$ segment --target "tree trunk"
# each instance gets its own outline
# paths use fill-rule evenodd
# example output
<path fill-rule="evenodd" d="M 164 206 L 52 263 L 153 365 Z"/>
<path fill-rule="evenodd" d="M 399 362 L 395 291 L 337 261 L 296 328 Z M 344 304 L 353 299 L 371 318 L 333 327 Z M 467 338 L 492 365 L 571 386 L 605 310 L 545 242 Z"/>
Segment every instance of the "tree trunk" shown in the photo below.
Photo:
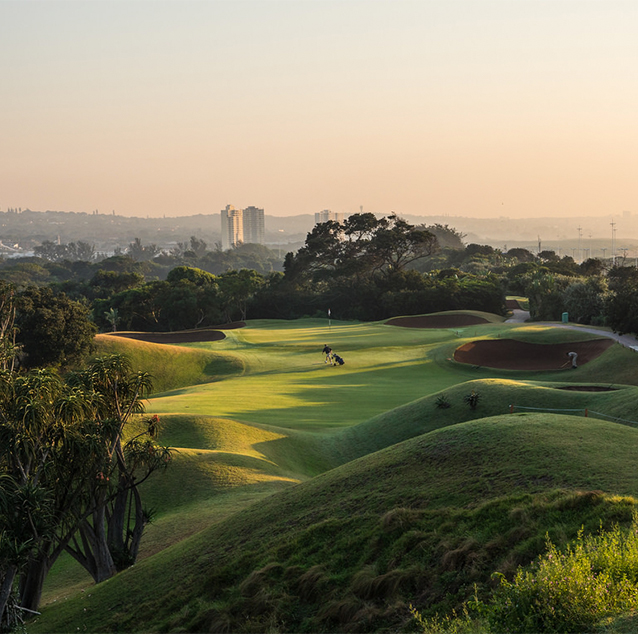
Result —
<path fill-rule="evenodd" d="M 132 490 L 132 498 L 131 503 L 135 502 L 135 524 L 132 533 L 131 542 L 129 546 L 129 553 L 133 564 L 136 561 L 142 536 L 146 523 L 140 494 L 136 486 Z"/>
<path fill-rule="evenodd" d="M 17 571 L 17 567 L 13 565 L 8 565 L 4 572 L 4 576 L 0 585 L 0 629 L 3 623 L 5 609 L 12 590 L 13 584 Z"/>
<path fill-rule="evenodd" d="M 121 477 L 119 490 L 113 504 L 112 514 L 109 519 L 108 526 L 108 546 L 112 552 L 117 552 L 123 554 L 126 548 L 125 539 L 125 522 L 129 490 L 127 487 L 127 482 L 125 478 Z"/>
<path fill-rule="evenodd" d="M 40 601 L 42 592 L 43 584 L 51 565 L 49 557 L 45 555 L 39 555 L 38 557 L 30 560 L 27 565 L 26 570 L 20 581 L 20 606 L 29 610 L 37 611 Z"/>
<path fill-rule="evenodd" d="M 107 541 L 107 536 L 105 520 L 105 505 L 100 505 L 93 515 L 93 528 L 96 542 L 94 546 L 93 553 L 96 563 L 97 570 L 95 580 L 98 583 L 115 575 L 117 571 Z"/>
<path fill-rule="evenodd" d="M 93 520 L 92 524 L 85 520 L 80 527 L 79 530 L 82 541 L 84 552 L 77 546 L 73 549 L 69 544 L 65 549 L 91 574 L 96 584 L 114 576 L 117 571 L 107 540 L 105 521 L 105 507 L 101 504 L 93 514 Z"/>

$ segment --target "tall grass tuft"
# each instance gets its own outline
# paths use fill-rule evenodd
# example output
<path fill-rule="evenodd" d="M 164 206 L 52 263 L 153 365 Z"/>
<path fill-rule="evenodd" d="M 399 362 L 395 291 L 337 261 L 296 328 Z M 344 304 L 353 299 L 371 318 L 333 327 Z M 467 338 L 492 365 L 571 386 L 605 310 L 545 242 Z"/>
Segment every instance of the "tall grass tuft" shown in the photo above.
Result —
<path fill-rule="evenodd" d="M 638 608 L 638 519 L 635 515 L 630 530 L 617 527 L 597 535 L 584 536 L 581 530 L 575 542 L 561 552 L 547 539 L 547 552 L 527 569 L 519 569 L 511 583 L 500 574 L 500 585 L 489 604 L 488 617 L 494 631 L 524 632 L 587 632 L 602 619 Z"/>

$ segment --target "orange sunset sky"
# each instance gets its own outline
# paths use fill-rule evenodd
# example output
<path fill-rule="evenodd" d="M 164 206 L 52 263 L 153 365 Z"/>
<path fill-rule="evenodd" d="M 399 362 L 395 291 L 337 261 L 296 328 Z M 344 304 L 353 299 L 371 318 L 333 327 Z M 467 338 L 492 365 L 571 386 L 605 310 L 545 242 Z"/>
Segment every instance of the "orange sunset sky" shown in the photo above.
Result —
<path fill-rule="evenodd" d="M 217 212 L 229 203 L 239 207 L 255 205 L 276 216 L 310 213 L 327 208 L 348 213 L 360 210 L 427 215 L 502 216 L 582 216 L 638 212 L 638 2 L 607 0 L 418 0 L 234 0 L 230 1 L 0 0 L 0 211 L 12 207 L 112 213 L 130 216 L 175 216 Z"/>

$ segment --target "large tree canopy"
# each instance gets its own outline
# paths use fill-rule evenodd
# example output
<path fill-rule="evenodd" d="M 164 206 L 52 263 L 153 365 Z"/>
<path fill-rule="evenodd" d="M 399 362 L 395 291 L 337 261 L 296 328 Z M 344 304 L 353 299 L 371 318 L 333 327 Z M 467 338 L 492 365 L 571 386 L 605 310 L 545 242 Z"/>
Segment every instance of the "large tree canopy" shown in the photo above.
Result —
<path fill-rule="evenodd" d="M 18 294 L 16 301 L 16 324 L 18 328 L 17 342 L 22 346 L 24 354 L 23 362 L 28 367 L 55 366 L 67 367 L 79 363 L 91 350 L 94 336 L 97 330 L 94 324 L 90 321 L 88 308 L 79 302 L 71 300 L 63 293 L 56 294 L 49 288 L 30 287 Z"/>
<path fill-rule="evenodd" d="M 437 237 L 428 230 L 416 228 L 394 214 L 386 218 L 377 218 L 372 212 L 352 215 L 341 223 L 333 221 L 317 224 L 307 237 L 305 244 L 294 256 L 290 254 L 286 257 L 285 272 L 287 277 L 295 279 L 305 275 L 310 275 L 317 279 L 327 276 L 360 276 L 382 272 L 389 274 L 403 271 L 408 264 L 432 254 L 438 247 Z"/>

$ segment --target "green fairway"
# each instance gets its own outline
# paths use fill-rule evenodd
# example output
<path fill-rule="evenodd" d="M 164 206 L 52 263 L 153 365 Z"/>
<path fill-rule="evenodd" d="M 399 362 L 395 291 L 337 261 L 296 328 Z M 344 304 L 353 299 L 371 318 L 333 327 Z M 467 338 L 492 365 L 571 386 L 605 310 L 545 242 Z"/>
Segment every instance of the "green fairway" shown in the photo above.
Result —
<path fill-rule="evenodd" d="M 247 328 L 227 332 L 227 339 L 221 342 L 190 344 L 194 347 L 223 352 L 236 357 L 245 366 L 242 376 L 229 376 L 222 381 L 194 386 L 158 395 L 150 400 L 149 411 L 155 413 L 182 413 L 210 415 L 279 426 L 319 430 L 356 424 L 391 408 L 445 388 L 465 379 L 451 367 L 443 368 L 432 359 L 434 349 L 450 342 L 452 350 L 466 336 L 478 333 L 488 335 L 500 326 L 489 324 L 463 329 L 436 330 L 400 328 L 381 324 L 335 323 L 329 328 L 315 319 L 293 322 L 251 322 Z M 326 366 L 321 350 L 326 343 L 345 359 L 345 366 Z"/>

